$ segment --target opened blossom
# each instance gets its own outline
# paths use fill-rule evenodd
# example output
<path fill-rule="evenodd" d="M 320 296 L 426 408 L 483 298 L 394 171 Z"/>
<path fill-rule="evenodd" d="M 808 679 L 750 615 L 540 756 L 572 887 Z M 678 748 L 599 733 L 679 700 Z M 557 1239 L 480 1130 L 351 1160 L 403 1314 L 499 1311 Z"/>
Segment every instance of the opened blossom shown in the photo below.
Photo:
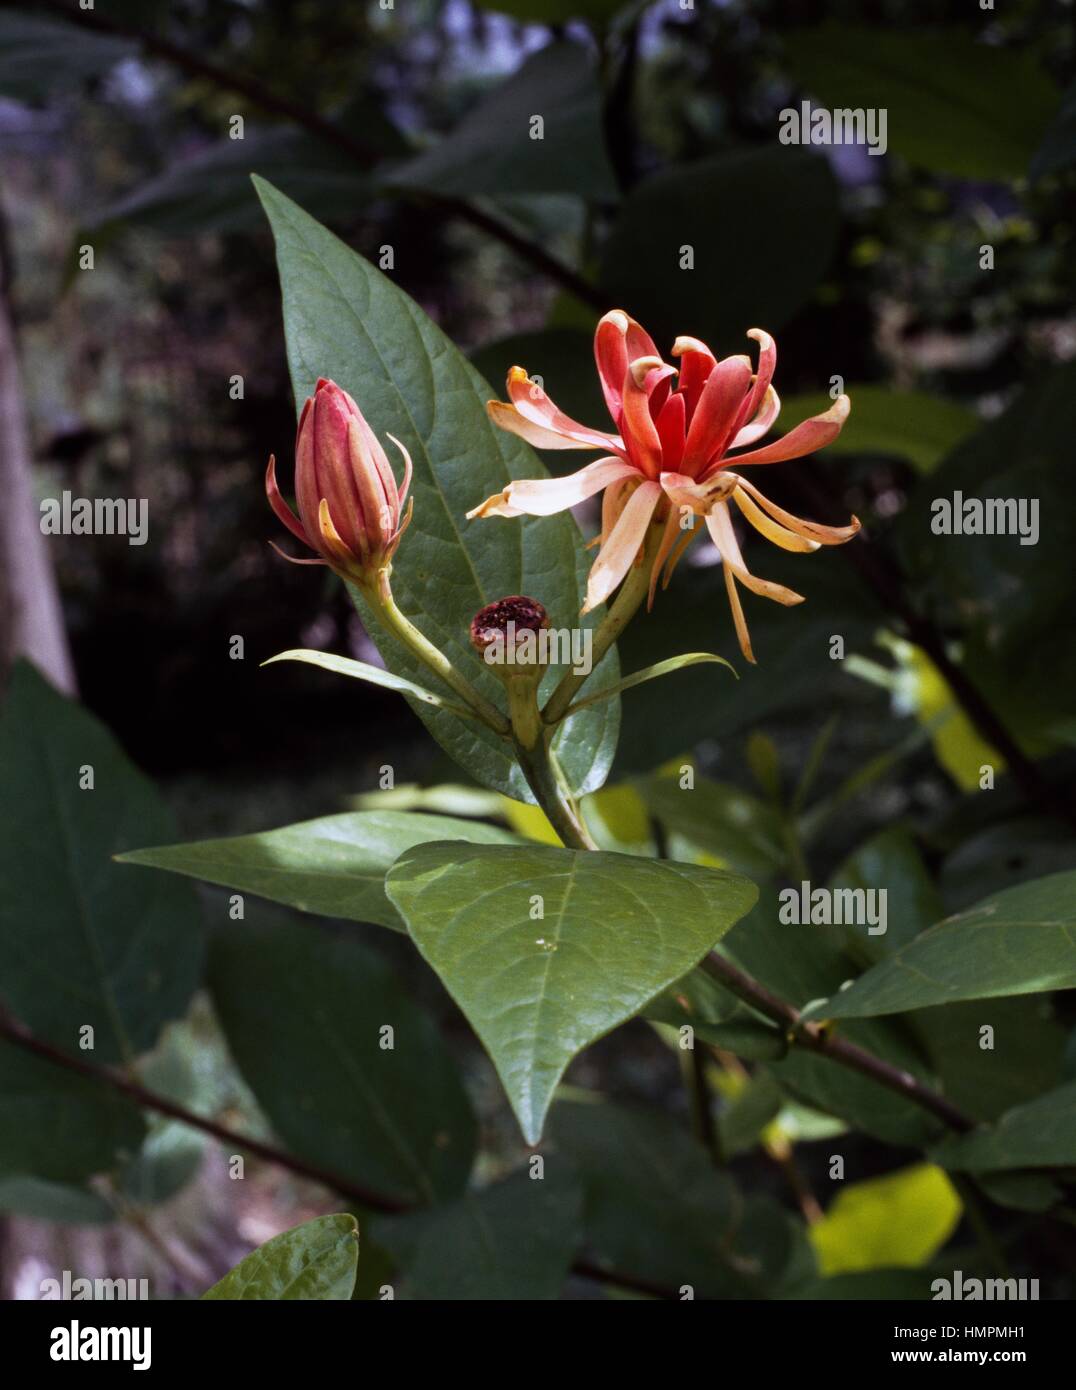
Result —
<path fill-rule="evenodd" d="M 568 477 L 515 481 L 468 513 L 468 517 L 551 515 L 603 493 L 599 554 L 589 574 L 584 613 L 604 602 L 641 558 L 652 525 L 662 527 L 649 575 L 649 603 L 661 578 L 664 587 L 693 536 L 700 531 L 693 519 L 701 516 L 719 551 L 738 639 L 745 658 L 755 661 L 737 585 L 788 606 L 804 598 L 785 586 L 753 576 L 744 562 L 730 512 L 731 503 L 756 530 L 782 549 L 802 553 L 849 541 L 860 528 L 856 517 L 846 527 L 828 527 L 798 518 L 775 504 L 738 472 L 741 468 L 798 458 L 825 447 L 837 437 L 850 410 L 849 398 L 841 394 L 828 411 L 804 421 L 775 442 L 753 449 L 777 420 L 781 404 L 772 383 L 777 355 L 773 337 L 759 328 L 747 334 L 760 345 L 757 369 L 746 354 L 717 360 L 705 344 L 692 337 L 678 337 L 670 352 L 680 366 L 665 363 L 647 332 L 623 311 L 606 313 L 597 326 L 594 346 L 597 370 L 616 433 L 588 428 L 565 415 L 521 367 L 512 367 L 507 380 L 508 402 L 490 401 L 488 409 L 493 422 L 542 449 L 599 450 L 603 456 Z"/>
<path fill-rule="evenodd" d="M 303 560 L 283 555 L 295 563 L 328 565 L 346 579 L 359 583 L 370 581 L 388 564 L 410 519 L 410 509 L 403 511 L 412 473 L 411 459 L 402 443 L 388 435 L 404 459 L 404 479 L 399 488 L 385 452 L 353 398 L 333 382 L 319 378 L 314 395 L 306 401 L 298 424 L 295 449 L 295 488 L 298 516 L 285 504 L 276 481 L 275 458 L 270 458 L 266 479 L 267 496 L 276 515 L 295 536 L 316 553 L 317 558 Z"/>

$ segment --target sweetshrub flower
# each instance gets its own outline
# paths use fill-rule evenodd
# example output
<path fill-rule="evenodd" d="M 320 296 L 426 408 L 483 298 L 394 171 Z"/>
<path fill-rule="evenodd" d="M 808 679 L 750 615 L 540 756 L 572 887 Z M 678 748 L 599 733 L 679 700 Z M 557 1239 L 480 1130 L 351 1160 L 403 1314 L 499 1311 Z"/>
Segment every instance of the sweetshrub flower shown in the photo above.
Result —
<path fill-rule="evenodd" d="M 306 401 L 298 424 L 295 449 L 295 488 L 298 518 L 282 499 L 275 477 L 275 458 L 270 458 L 266 478 L 267 497 L 276 515 L 294 535 L 317 554 L 316 559 L 298 559 L 277 551 L 294 563 L 327 565 L 348 581 L 369 585 L 390 561 L 411 518 L 411 504 L 403 511 L 412 473 L 411 459 L 403 445 L 389 434 L 404 459 L 404 480 L 398 488 L 385 452 L 352 397 L 332 381 L 319 378 L 314 395 Z"/>
<path fill-rule="evenodd" d="M 756 577 L 746 568 L 728 506 L 733 501 L 746 520 L 771 542 L 789 551 L 807 552 L 850 540 L 860 528 L 855 517 L 847 527 L 828 527 L 798 518 L 775 504 L 739 473 L 740 468 L 797 458 L 822 448 L 836 439 L 851 408 L 848 396 L 841 394 L 827 411 L 803 422 L 772 444 L 751 448 L 776 421 L 781 404 L 772 383 L 776 359 L 775 340 L 760 328 L 747 334 L 760 345 L 757 370 L 745 354 L 719 360 L 698 338 L 678 337 L 671 350 L 680 367 L 665 363 L 647 332 L 623 311 L 613 310 L 600 320 L 593 341 L 597 370 L 616 433 L 591 429 L 566 416 L 522 367 L 512 367 L 507 379 L 509 402 L 491 401 L 487 408 L 494 423 L 542 449 L 600 450 L 604 456 L 567 477 L 515 481 L 468 513 L 468 517 L 551 515 L 603 492 L 600 550 L 589 575 L 584 613 L 605 601 L 640 557 L 652 522 L 665 522 L 650 572 L 649 604 L 664 567 L 663 586 L 698 528 L 684 529 L 681 518 L 701 515 L 719 551 L 738 639 L 745 658 L 755 661 L 736 583 L 785 605 L 803 602 L 803 596 L 782 585 Z"/>

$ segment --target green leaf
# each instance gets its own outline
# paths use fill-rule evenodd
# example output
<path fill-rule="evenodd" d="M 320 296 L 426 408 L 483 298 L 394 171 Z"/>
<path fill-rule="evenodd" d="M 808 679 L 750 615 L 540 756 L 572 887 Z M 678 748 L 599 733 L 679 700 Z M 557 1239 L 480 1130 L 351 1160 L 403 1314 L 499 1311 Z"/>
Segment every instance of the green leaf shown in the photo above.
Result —
<path fill-rule="evenodd" d="M 678 334 L 698 335 L 718 351 L 747 352 L 746 330 L 756 324 L 775 332 L 805 303 L 829 266 L 835 248 L 839 219 L 836 185 L 825 159 L 800 150 L 777 146 L 731 152 L 661 172 L 636 187 L 626 200 L 602 255 L 601 282 L 612 304 L 621 304 L 645 325 L 661 349 L 667 349 Z M 685 245 L 694 249 L 694 268 L 680 268 Z M 788 207 L 796 207 L 796 217 L 788 217 Z"/>
<path fill-rule="evenodd" d="M 844 927 L 845 946 L 852 958 L 868 964 L 906 944 L 935 921 L 942 911 L 942 899 L 910 834 L 902 827 L 892 826 L 861 844 L 836 870 L 828 885 L 831 891 L 840 890 L 885 892 L 885 932 L 872 937 L 864 926 L 849 924 Z"/>
<path fill-rule="evenodd" d="M 357 167 L 354 158 L 326 141 L 291 128 L 252 130 L 248 128 L 242 140 L 225 139 L 174 163 L 109 204 L 86 223 L 86 230 L 98 233 L 135 227 L 178 238 L 207 234 L 233 234 L 260 230 L 264 225 L 262 211 L 250 183 L 253 169 L 327 221 L 351 220 L 356 207 L 370 198 L 371 177 Z"/>
<path fill-rule="evenodd" d="M 995 1123 L 982 1126 L 966 1135 L 946 1139 L 932 1150 L 932 1159 L 948 1168 L 976 1172 L 992 1170 L 1076 1166 L 1076 1083 L 1069 1083 L 1006 1112 Z"/>
<path fill-rule="evenodd" d="M 554 25 L 559 25 L 574 19 L 586 20 L 598 26 L 604 25 L 624 6 L 627 0 L 475 0 L 481 9 L 499 12 L 524 21 Z"/>
<path fill-rule="evenodd" d="M 361 680 L 380 687 L 407 694 L 429 705 L 448 710 L 462 718 L 472 719 L 476 717 L 472 712 L 416 683 L 365 662 L 315 650 L 297 649 L 284 652 L 260 664 L 264 666 L 288 660 L 309 664 L 334 673 Z"/>
<path fill-rule="evenodd" d="M 493 1060 L 528 1143 L 537 1143 L 554 1091 L 570 1061 L 592 1042 L 628 1019 L 695 964 L 754 902 L 757 891 L 749 881 L 715 871 L 621 855 L 536 846 L 513 848 L 427 844 L 403 853 L 385 881 L 388 895 L 404 917 L 416 945 L 470 1021 Z"/>
<path fill-rule="evenodd" d="M 465 1184 L 474 1153 L 475 1121 L 454 1065 L 432 1020 L 407 996 L 382 956 L 355 941 L 284 921 L 255 926 L 248 922 L 217 931 L 212 940 L 209 979 L 213 1001 L 234 1058 L 276 1132 L 293 1153 L 356 1182 L 413 1205 L 456 1194 Z"/>
<path fill-rule="evenodd" d="M 5 1118 L 0 1130 L 0 1178 L 33 1178 L 48 1183 L 77 1183 L 95 1174 L 111 1170 L 138 1151 L 145 1129 L 138 1109 L 112 1087 L 74 1073 L 5 1042 L 0 1042 L 0 1112 Z"/>
<path fill-rule="evenodd" d="M 65 90 L 105 74 L 119 63 L 138 54 L 138 45 L 131 40 L 80 28 L 76 31 L 70 24 L 36 16 L 6 12 L 0 15 L 0 95 L 23 101 L 38 101 L 59 89 Z"/>
<path fill-rule="evenodd" d="M 407 295 L 270 185 L 255 181 L 276 238 L 291 379 L 298 402 L 310 395 L 319 376 L 331 377 L 354 396 L 379 438 L 391 433 L 409 449 L 414 462 L 415 516 L 393 563 L 393 587 L 398 606 L 494 704 L 504 697 L 498 678 L 470 647 L 469 623 L 480 607 L 509 594 L 527 594 L 543 602 L 553 628 L 594 626 L 602 612 L 580 617 L 589 560 L 572 517 L 465 521 L 465 513 L 514 478 L 543 476 L 541 464 L 523 441 L 494 427 L 486 415 L 487 388 L 470 364 Z M 415 711 L 446 750 L 477 780 L 522 801 L 534 800 L 506 742 L 488 729 L 418 703 Z M 563 769 L 575 793 L 594 790 L 604 782 L 615 747 L 620 703 L 614 699 L 563 722 L 554 744 Z M 351 591 L 390 669 L 421 684 L 431 679 L 426 667 L 379 627 L 376 615 Z M 590 678 L 592 692 L 617 679 L 616 656 L 610 652 Z M 543 692 L 557 682 L 562 668 L 554 668 L 546 675 Z"/>
<path fill-rule="evenodd" d="M 919 473 L 929 473 L 946 454 L 979 427 L 979 418 L 964 406 L 929 393 L 893 391 L 885 387 L 853 384 L 843 387 L 852 400 L 851 414 L 837 439 L 826 447 L 834 453 L 894 455 L 907 458 Z M 788 396 L 782 402 L 782 411 L 774 427 L 774 434 L 784 433 L 802 420 L 827 410 L 834 402 L 826 392 Z"/>
<path fill-rule="evenodd" d="M 1033 53 L 980 42 L 967 30 L 939 27 L 909 31 L 833 22 L 782 36 L 790 68 L 810 94 L 829 107 L 886 110 L 888 149 L 922 169 L 976 179 L 1021 179 L 1057 106 L 1056 92 Z"/>
<path fill-rule="evenodd" d="M 359 1245 L 358 1225 L 353 1215 L 341 1214 L 316 1218 L 271 1239 L 247 1256 L 221 1280 L 202 1295 L 204 1300 L 350 1300 L 355 1283 Z"/>
<path fill-rule="evenodd" d="M 732 785 L 695 776 L 690 785 L 684 785 L 678 772 L 653 776 L 640 782 L 640 789 L 652 815 L 668 829 L 674 831 L 727 867 L 756 878 L 770 877 L 783 867 L 786 853 L 779 814 L 764 802 Z"/>
<path fill-rule="evenodd" d="M 868 971 L 838 995 L 819 1003 L 810 1012 L 814 1017 L 851 1018 L 893 1013 L 962 1000 L 1012 996 L 1076 986 L 1076 872 L 1053 875 L 1001 892 L 929 929 Z"/>
<path fill-rule="evenodd" d="M 581 44 L 557 40 L 525 60 L 519 69 L 476 105 L 448 136 L 393 172 L 389 182 L 465 197 L 572 193 L 586 198 L 611 199 L 617 195 L 617 183 L 604 146 L 600 96 L 594 64 Z M 545 126 L 539 140 L 531 133 L 535 113 L 541 115 Z"/>
<path fill-rule="evenodd" d="M 763 1296 L 798 1254 L 781 1214 L 765 1201 L 744 1203 L 728 1174 L 715 1169 L 709 1154 L 686 1131 L 659 1112 L 589 1099 L 558 1102 L 551 1113 L 551 1131 L 557 1149 L 573 1161 L 583 1183 L 586 1254 L 593 1263 L 677 1291 L 691 1285 L 695 1297 L 728 1298 Z"/>
<path fill-rule="evenodd" d="M 558 1298 L 580 1238 L 582 1194 L 573 1174 L 547 1160 L 546 1176 L 537 1181 L 523 1171 L 477 1193 L 468 1193 L 450 1204 L 390 1221 L 380 1220 L 375 1227 L 376 1239 L 394 1256 L 403 1273 L 400 1297 L 428 1300 L 549 1300 Z"/>
<path fill-rule="evenodd" d="M 945 1095 L 959 1109 L 976 1120 L 991 1120 L 1022 1101 L 1061 1083 L 1065 1032 L 1054 1016 L 1049 996 L 1027 995 L 1018 997 L 993 999 L 988 1003 L 970 1001 L 921 1010 L 911 1015 L 909 1020 L 924 1043 Z M 992 1028 L 991 1046 L 984 1046 L 984 1026 Z"/>
<path fill-rule="evenodd" d="M 1076 160 L 1076 82 L 1072 82 L 1065 91 L 1060 110 L 1047 129 L 1033 159 L 1030 171 L 1031 179 L 1036 180 L 1056 174 L 1070 168 Z"/>
<path fill-rule="evenodd" d="M 577 699 L 570 707 L 573 712 L 631 688 L 687 667 L 703 664 L 721 664 L 737 675 L 735 668 L 724 658 L 707 653 L 686 653 L 679 656 L 667 659 L 622 679 L 609 689 Z"/>
<path fill-rule="evenodd" d="M 109 1224 L 117 1214 L 108 1202 L 97 1193 L 83 1188 L 31 1178 L 19 1177 L 0 1180 L 0 1210 L 39 1221 L 52 1221 L 68 1226 Z"/>
<path fill-rule="evenodd" d="M 841 1188 L 821 1220 L 811 1226 L 809 1233 L 823 1275 L 828 1276 L 875 1269 L 913 1267 L 923 1265 L 944 1245 L 959 1224 L 962 1203 L 948 1178 L 940 1168 L 923 1164 Z"/>
<path fill-rule="evenodd" d="M 423 841 L 451 838 L 479 843 L 518 844 L 518 838 L 507 830 L 472 820 L 431 814 L 394 811 L 367 811 L 328 816 L 256 834 L 134 850 L 118 857 L 125 862 L 164 869 L 246 892 L 311 913 L 407 930 L 384 892 L 384 876 L 401 852 Z"/>
<path fill-rule="evenodd" d="M 187 885 L 132 874 L 110 862 L 112 856 L 146 837 L 168 839 L 175 834 L 172 818 L 152 784 L 128 762 L 108 731 L 83 708 L 57 694 L 31 666 L 17 666 L 0 719 L 0 762 L 6 778 L 0 808 L 0 994 L 8 1007 L 35 1033 L 69 1052 L 78 1052 L 86 1025 L 93 1028 L 93 1058 L 99 1062 L 126 1061 L 153 1045 L 164 1022 L 183 1014 L 200 977 L 203 943 L 197 899 Z"/>
<path fill-rule="evenodd" d="M 720 950 L 761 984 L 801 1009 L 814 999 L 836 995 L 842 984 L 856 974 L 857 968 L 847 952 L 843 927 L 781 923 L 776 889 L 764 886 L 758 904 L 724 939 Z M 803 1049 L 792 1047 L 783 1061 L 773 1063 L 773 1073 L 784 1089 L 812 1106 L 890 1143 L 919 1145 L 933 1140 L 940 1125 L 917 1107 L 868 1078 Z M 933 1080 L 921 1048 L 907 1030 L 887 1020 L 864 1020 L 841 1026 L 841 1035 L 894 1065 L 928 1082 Z"/>

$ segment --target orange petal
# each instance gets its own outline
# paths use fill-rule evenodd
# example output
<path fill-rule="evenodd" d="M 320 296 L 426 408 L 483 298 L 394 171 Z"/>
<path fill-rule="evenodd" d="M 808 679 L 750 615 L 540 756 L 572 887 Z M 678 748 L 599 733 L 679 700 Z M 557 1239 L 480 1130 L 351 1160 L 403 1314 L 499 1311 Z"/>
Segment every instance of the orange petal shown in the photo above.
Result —
<path fill-rule="evenodd" d="M 507 377 L 507 392 L 518 413 L 533 424 L 573 441 L 577 447 L 601 448 L 607 450 L 614 448 L 614 440 L 609 434 L 591 429 L 573 419 L 559 409 L 540 385 L 530 379 L 523 367 L 513 366 Z"/>
<path fill-rule="evenodd" d="M 808 553 L 819 549 L 819 542 L 809 539 L 786 528 L 770 517 L 755 504 L 742 487 L 737 487 L 732 496 L 745 517 L 762 535 L 781 548 L 795 553 Z"/>
<path fill-rule="evenodd" d="M 803 456 L 823 448 L 837 438 L 850 411 L 850 399 L 845 395 L 840 395 L 830 409 L 823 413 L 802 422 L 777 441 L 760 449 L 728 458 L 727 462 L 737 468 L 751 464 L 772 463 Z"/>
<path fill-rule="evenodd" d="M 487 413 L 495 425 L 522 438 L 537 448 L 551 450 L 570 450 L 608 448 L 618 447 L 620 441 L 612 436 L 600 443 L 586 443 L 537 424 L 521 415 L 514 405 L 494 400 L 487 402 Z"/>
<path fill-rule="evenodd" d="M 853 516 L 851 524 L 845 527 L 830 527 L 799 518 L 783 509 L 766 497 L 752 484 L 744 478 L 738 478 L 738 493 L 745 492 L 773 518 L 798 535 L 822 545 L 842 544 L 852 539 L 861 530 L 861 522 Z"/>
<path fill-rule="evenodd" d="M 293 534 L 307 545 L 313 548 L 304 527 L 284 501 L 277 484 L 275 472 L 275 456 L 271 456 L 268 464 L 266 476 L 266 491 L 269 502 L 278 519 L 283 522 Z"/>
<path fill-rule="evenodd" d="M 726 566 L 744 586 L 760 596 L 767 597 L 788 607 L 804 601 L 803 596 L 780 584 L 758 578 L 747 570 L 735 534 L 727 503 L 718 503 L 707 516 L 707 526 Z"/>
<path fill-rule="evenodd" d="M 593 462 L 567 477 L 513 481 L 501 493 L 495 494 L 467 513 L 467 519 L 497 515 L 512 517 L 520 515 L 547 516 L 566 510 L 620 480 L 638 476 L 638 472 L 632 465 L 617 458 L 610 457 Z"/>
<path fill-rule="evenodd" d="M 623 579 L 638 554 L 661 494 L 660 485 L 655 481 L 644 481 L 634 492 L 624 507 L 589 574 L 586 598 L 582 611 L 586 613 L 604 602 Z"/>

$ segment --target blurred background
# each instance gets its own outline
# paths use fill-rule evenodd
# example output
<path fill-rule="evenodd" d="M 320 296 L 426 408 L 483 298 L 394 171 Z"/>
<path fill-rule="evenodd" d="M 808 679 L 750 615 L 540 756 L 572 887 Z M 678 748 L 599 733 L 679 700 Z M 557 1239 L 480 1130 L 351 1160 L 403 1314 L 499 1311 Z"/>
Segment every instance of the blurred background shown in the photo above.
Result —
<path fill-rule="evenodd" d="M 748 564 L 808 596 L 796 611 L 745 598 L 759 666 L 734 685 L 692 671 L 626 697 L 616 786 L 688 757 L 723 789 L 712 852 L 745 872 L 769 873 L 766 810 L 813 768 L 813 862 L 821 880 L 872 834 L 900 823 L 942 909 L 1074 863 L 1070 792 L 1076 725 L 1071 452 L 1076 413 L 1076 116 L 1071 2 L 1020 3 L 985 11 L 951 0 L 759 1 L 411 0 L 343 6 L 327 0 L 107 0 L 0 4 L 0 485 L 3 489 L 1 667 L 28 650 L 55 683 L 80 697 L 162 789 L 185 838 L 245 832 L 370 803 L 391 764 L 400 806 L 422 804 L 424 789 L 462 781 L 401 700 L 299 667 L 258 668 L 268 655 L 301 645 L 371 658 L 372 648 L 342 586 L 324 572 L 285 565 L 267 544 L 283 537 L 264 500 L 263 473 L 272 452 L 289 478 L 296 410 L 288 384 L 272 241 L 247 176 L 261 173 L 390 275 L 469 353 L 496 395 L 517 361 L 572 415 L 605 427 L 589 344 L 599 313 L 619 305 L 643 322 L 666 353 L 679 333 L 737 353 L 756 324 L 776 334 L 784 429 L 827 405 L 836 377 L 854 401 L 850 426 L 825 456 L 768 473 L 767 492 L 791 510 L 827 521 L 862 518 L 866 540 L 807 561 L 751 539 Z M 156 1155 L 127 1177 L 120 1225 L 2 1185 L 2 1294 L 28 1297 L 54 1268 L 111 1268 L 117 1243 L 138 1242 L 162 1294 L 197 1292 L 254 1242 L 328 1207 L 318 1185 L 263 1164 L 239 1202 L 200 1166 L 203 1140 L 165 1125 Z M 651 618 L 638 620 L 621 650 L 628 671 L 688 647 L 738 657 L 715 551 L 700 541 Z M 154 1057 L 158 1084 L 255 1132 L 264 1123 L 221 1045 L 204 1001 Z M 571 1072 L 574 1082 L 683 1111 L 676 1057 L 639 1022 L 596 1047 Z M 519 1146 L 491 1070 L 441 992 L 399 940 L 376 941 L 450 1030 L 483 1122 L 490 1172 Z M 958 490 L 1041 500 L 1038 546 L 1003 537 L 939 541 L 929 531 L 930 502 Z M 852 146 L 789 149 L 779 144 L 780 113 L 803 103 L 888 110 L 888 153 Z M 132 547 L 123 536 L 35 536 L 39 498 L 147 498 L 150 542 Z M 787 1195 L 788 1171 L 745 1148 L 760 1188 Z M 1071 1020 L 1061 1011 L 1043 1045 L 1060 1068 Z M 894 1151 L 862 1136 L 864 1170 L 887 1171 Z M 479 797 L 477 812 L 523 825 L 520 811 Z M 1047 1234 L 1035 1256 L 1044 1272 L 1065 1266 Z M 988 807 L 977 793 L 984 762 L 1000 769 Z M 651 844 L 647 820 L 613 837 Z M 523 132 L 532 114 L 545 122 L 540 146 Z M 467 805 L 457 785 L 436 808 Z"/>

